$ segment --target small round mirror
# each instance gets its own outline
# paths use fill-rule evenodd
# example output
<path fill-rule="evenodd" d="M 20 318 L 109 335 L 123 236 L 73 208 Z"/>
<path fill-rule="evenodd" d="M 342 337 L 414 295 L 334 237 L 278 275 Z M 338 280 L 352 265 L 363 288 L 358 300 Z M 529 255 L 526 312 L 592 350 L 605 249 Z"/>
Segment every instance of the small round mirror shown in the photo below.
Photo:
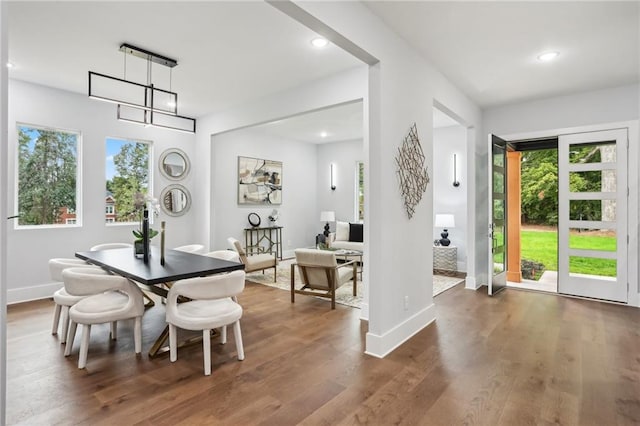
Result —
<path fill-rule="evenodd" d="M 160 203 L 162 208 L 165 213 L 171 216 L 180 216 L 184 214 L 189 210 L 191 203 L 191 197 L 189 191 L 182 185 L 175 184 L 167 186 L 163 191 L 162 190 Z"/>
<path fill-rule="evenodd" d="M 176 148 L 171 148 L 163 152 L 160 158 L 159 167 L 162 174 L 169 179 L 176 180 L 183 178 L 189 173 L 190 165 L 187 155 L 182 151 Z"/>

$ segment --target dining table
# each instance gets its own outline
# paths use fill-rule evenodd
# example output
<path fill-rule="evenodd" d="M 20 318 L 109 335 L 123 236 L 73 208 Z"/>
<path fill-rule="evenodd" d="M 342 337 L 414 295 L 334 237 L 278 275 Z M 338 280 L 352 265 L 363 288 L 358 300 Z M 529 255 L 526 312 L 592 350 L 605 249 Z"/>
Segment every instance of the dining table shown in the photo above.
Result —
<path fill-rule="evenodd" d="M 177 250 L 166 250 L 163 257 L 159 248 L 151 246 L 150 255 L 146 262 L 141 258 L 136 257 L 132 248 L 76 252 L 75 256 L 87 262 L 101 267 L 109 272 L 123 276 L 137 283 L 142 288 L 165 299 L 173 282 L 183 279 L 198 277 L 230 272 L 237 270 L 244 270 L 244 265 L 240 263 Z M 153 344 L 149 352 L 149 357 L 154 358 L 167 353 L 169 349 L 166 344 L 168 337 L 168 325 Z M 201 336 L 180 343 L 181 347 L 193 344 L 201 340 Z"/>

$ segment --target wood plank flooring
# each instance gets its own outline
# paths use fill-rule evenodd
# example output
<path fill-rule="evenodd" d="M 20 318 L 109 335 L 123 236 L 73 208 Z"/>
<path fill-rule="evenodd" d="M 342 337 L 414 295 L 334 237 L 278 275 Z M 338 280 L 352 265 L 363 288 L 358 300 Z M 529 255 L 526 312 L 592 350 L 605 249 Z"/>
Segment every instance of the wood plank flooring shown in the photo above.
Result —
<path fill-rule="evenodd" d="M 149 361 L 146 352 L 164 325 L 164 308 L 160 305 L 147 311 L 143 320 L 143 356 L 133 354 L 132 324 L 121 324 L 116 342 L 108 341 L 108 326 L 93 326 L 87 370 L 77 370 L 78 337 L 71 357 L 65 359 L 58 337 L 50 334 L 53 306 L 52 301 L 37 301 L 8 307 L 8 424 L 28 425 L 75 424 L 86 425 L 187 425 L 210 424 L 239 425 L 391 425 L 531 425 L 621 425 L 640 424 L 640 309 L 509 289 L 494 298 L 458 286 L 436 297 L 437 320 L 383 360 L 363 355 L 366 324 L 359 321 L 359 310 L 339 305 L 331 312 L 327 301 L 300 296 L 292 306 L 287 292 L 249 282 L 240 300 L 245 310 L 242 322 L 246 359 L 238 362 L 231 330 L 228 345 L 212 344 L 213 375 L 204 377 L 202 348 L 198 345 L 179 351 L 176 364 L 166 357 Z"/>

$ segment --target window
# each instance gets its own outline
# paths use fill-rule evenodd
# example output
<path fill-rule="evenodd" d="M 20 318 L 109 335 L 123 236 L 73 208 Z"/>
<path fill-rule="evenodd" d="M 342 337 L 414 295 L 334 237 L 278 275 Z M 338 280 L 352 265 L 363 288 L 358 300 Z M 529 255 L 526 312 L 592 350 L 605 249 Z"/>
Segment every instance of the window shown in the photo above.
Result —
<path fill-rule="evenodd" d="M 357 162 L 356 165 L 356 192 L 355 190 L 356 198 L 355 203 L 356 209 L 355 216 L 358 221 L 364 221 L 364 162 Z"/>
<path fill-rule="evenodd" d="M 150 159 L 151 143 L 143 141 L 106 138 L 106 192 L 105 196 L 106 210 L 105 223 L 137 222 L 139 218 L 134 206 L 134 195 L 139 192 L 146 195 L 150 187 Z M 108 212 L 111 206 L 112 212 Z"/>
<path fill-rule="evenodd" d="M 80 223 L 80 214 L 76 213 L 79 196 L 78 156 L 81 133 L 31 125 L 18 124 L 18 150 L 17 154 L 18 182 L 17 210 L 19 214 L 18 226 L 58 225 L 63 226 L 71 219 Z"/>

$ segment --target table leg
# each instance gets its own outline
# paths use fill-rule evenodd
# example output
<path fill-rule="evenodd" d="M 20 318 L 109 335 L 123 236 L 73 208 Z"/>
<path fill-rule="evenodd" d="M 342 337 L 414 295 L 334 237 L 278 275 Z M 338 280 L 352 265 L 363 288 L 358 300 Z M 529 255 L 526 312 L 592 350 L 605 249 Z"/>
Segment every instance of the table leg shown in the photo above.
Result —
<path fill-rule="evenodd" d="M 168 325 L 167 325 L 151 347 L 148 354 L 150 359 L 154 359 L 169 353 L 170 349 L 168 345 L 169 329 Z M 190 346 L 202 343 L 202 334 L 198 335 L 185 340 L 178 343 L 178 349 L 184 348 Z M 211 330 L 211 337 L 216 337 L 219 333 L 215 330 Z"/>

